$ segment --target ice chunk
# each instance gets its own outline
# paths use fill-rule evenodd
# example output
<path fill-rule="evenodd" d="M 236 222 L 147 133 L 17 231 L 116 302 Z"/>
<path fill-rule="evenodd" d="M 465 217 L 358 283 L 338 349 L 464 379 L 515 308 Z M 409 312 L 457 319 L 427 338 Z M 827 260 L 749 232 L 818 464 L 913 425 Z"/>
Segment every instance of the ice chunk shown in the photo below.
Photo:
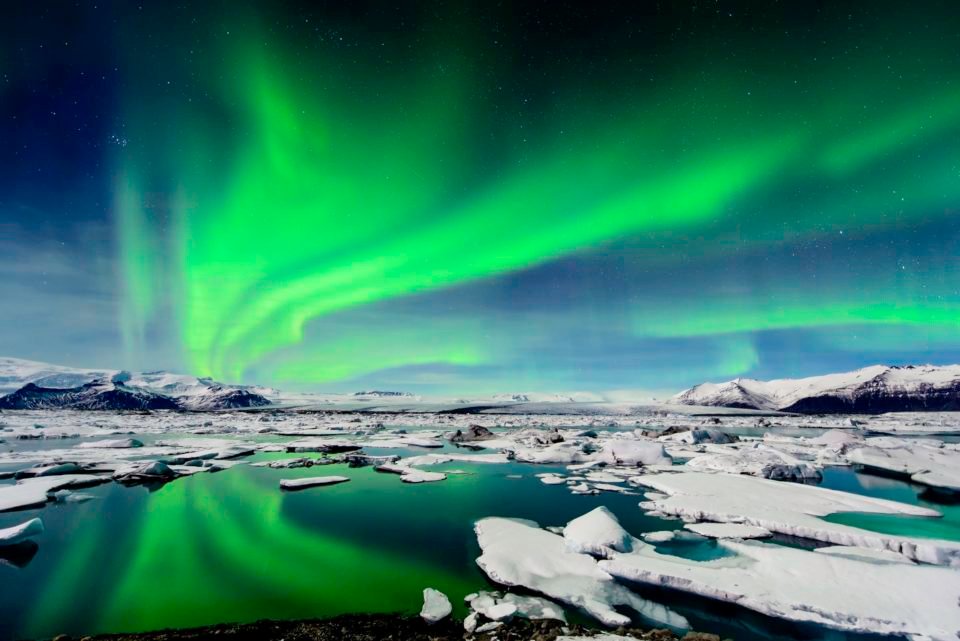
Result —
<path fill-rule="evenodd" d="M 915 482 L 934 487 L 960 492 L 960 450 L 945 446 L 933 447 L 923 444 L 914 444 L 905 442 L 903 446 L 894 448 L 864 447 L 850 451 L 847 457 L 851 463 L 907 475 Z M 867 444 L 871 443 L 875 439 L 868 439 Z"/>
<path fill-rule="evenodd" d="M 631 548 L 631 537 L 622 527 L 614 515 L 605 506 L 600 506 L 589 512 L 572 520 L 564 527 L 563 534 L 567 548 L 574 552 L 584 553 L 600 557 L 606 557 L 611 551 L 628 552 Z"/>
<path fill-rule="evenodd" d="M 451 602 L 445 594 L 437 590 L 430 588 L 423 589 L 423 598 L 424 600 L 420 615 L 428 623 L 435 623 L 445 618 L 451 614 L 452 610 Z"/>
<path fill-rule="evenodd" d="M 144 444 L 139 440 L 132 438 L 124 439 L 111 439 L 96 441 L 85 442 L 78 445 L 76 447 L 85 449 L 90 448 L 120 449 L 135 448 L 143 447 Z"/>
<path fill-rule="evenodd" d="M 294 479 L 284 479 L 280 481 L 280 488 L 287 490 L 297 490 L 320 486 L 325 486 L 348 482 L 351 478 L 343 476 L 322 476 L 320 477 L 309 477 Z"/>
<path fill-rule="evenodd" d="M 43 533 L 44 527 L 41 518 L 32 518 L 26 522 L 0 530 L 0 547 L 14 545 L 16 544 Z"/>
<path fill-rule="evenodd" d="M 172 480 L 178 475 L 178 471 L 165 463 L 158 461 L 147 461 L 128 464 L 118 469 L 113 475 L 114 479 L 121 482 L 135 482 L 165 480 Z M 183 469 L 182 473 L 190 473 L 195 470 L 187 470 Z"/>
<path fill-rule="evenodd" d="M 914 564 L 914 562 L 900 554 L 887 550 L 878 550 L 846 546 L 829 546 L 815 549 L 814 551 L 818 553 L 837 555 L 857 559 L 869 561 L 880 562 Z"/>
<path fill-rule="evenodd" d="M 683 526 L 687 529 L 695 533 L 706 537 L 722 539 L 732 538 L 743 539 L 763 538 L 771 536 L 771 532 L 765 528 L 741 523 L 694 523 Z"/>
<path fill-rule="evenodd" d="M 672 459 L 665 450 L 663 445 L 655 441 L 628 439 L 612 439 L 604 444 L 601 454 L 602 459 L 611 464 L 636 466 L 641 465 L 671 465 Z"/>
<path fill-rule="evenodd" d="M 768 479 L 791 481 L 820 480 L 821 472 L 817 467 L 767 445 L 757 444 L 747 447 L 730 446 L 721 451 L 715 450 L 711 453 L 695 456 L 686 463 L 687 467 L 700 471 L 711 471 L 750 475 Z"/>
<path fill-rule="evenodd" d="M 91 475 L 58 475 L 54 476 L 39 477 L 22 480 L 12 485 L 0 485 L 0 512 L 4 511 L 34 507 L 42 507 L 48 500 L 48 493 L 61 488 L 90 486 L 109 481 L 109 479 Z"/>
<path fill-rule="evenodd" d="M 401 481 L 408 483 L 422 483 L 442 481 L 448 477 L 443 473 L 422 471 L 420 470 L 410 469 L 401 474 Z"/>

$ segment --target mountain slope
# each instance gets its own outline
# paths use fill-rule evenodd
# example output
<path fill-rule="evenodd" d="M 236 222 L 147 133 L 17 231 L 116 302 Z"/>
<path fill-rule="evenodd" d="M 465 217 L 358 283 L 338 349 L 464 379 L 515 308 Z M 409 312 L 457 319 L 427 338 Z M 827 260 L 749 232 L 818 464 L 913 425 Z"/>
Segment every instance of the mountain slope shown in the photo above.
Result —
<path fill-rule="evenodd" d="M 739 379 L 720 384 L 703 383 L 676 395 L 672 400 L 680 404 L 783 411 L 802 413 L 868 413 L 898 411 L 960 411 L 960 365 L 942 366 L 906 366 L 902 367 L 877 365 L 850 372 L 796 379 L 781 379 L 766 381 Z"/>
<path fill-rule="evenodd" d="M 268 396 L 275 396 L 277 391 L 260 387 L 224 385 L 211 379 L 170 373 L 163 371 L 133 373 L 122 370 L 98 370 L 74 368 L 0 356 L 0 396 L 0 408 L 11 409 L 65 408 L 80 409 L 181 409 L 202 411 L 266 406 L 272 402 Z"/>
<path fill-rule="evenodd" d="M 179 405 L 174 399 L 144 390 L 126 387 L 122 382 L 113 382 L 100 380 L 72 388 L 46 388 L 30 383 L 13 393 L 0 398 L 0 409 L 66 409 L 89 410 L 131 410 L 180 409 Z"/>

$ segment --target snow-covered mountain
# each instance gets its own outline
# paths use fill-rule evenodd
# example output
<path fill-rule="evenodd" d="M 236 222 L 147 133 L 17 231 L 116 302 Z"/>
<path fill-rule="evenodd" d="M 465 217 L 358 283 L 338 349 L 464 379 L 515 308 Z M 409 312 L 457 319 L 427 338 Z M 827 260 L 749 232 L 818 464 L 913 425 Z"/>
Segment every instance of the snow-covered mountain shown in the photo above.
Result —
<path fill-rule="evenodd" d="M 122 370 L 98 370 L 73 368 L 14 358 L 0 357 L 0 395 L 0 408 L 19 409 L 68 407 L 75 409 L 163 409 L 208 410 L 267 406 L 277 391 L 268 388 L 224 385 L 208 378 L 200 378 L 161 371 L 133 373 Z"/>
<path fill-rule="evenodd" d="M 33 383 L 38 386 L 52 388 L 64 388 L 77 387 L 95 380 L 111 380 L 120 370 L 96 369 L 84 369 L 72 368 L 40 362 L 7 357 L 0 357 L 0 395 L 8 394 L 17 390 L 29 383 Z"/>
<path fill-rule="evenodd" d="M 15 392 L 0 398 L 0 409 L 66 409 L 89 410 L 154 410 L 165 409 L 172 410 L 181 409 L 176 399 L 136 388 L 128 388 L 120 381 L 98 380 L 70 388 L 48 388 L 29 383 Z"/>
<path fill-rule="evenodd" d="M 741 378 L 719 384 L 709 383 L 698 385 L 673 397 L 672 401 L 681 404 L 782 411 L 802 413 L 837 413 L 846 412 L 863 413 L 901 411 L 960 411 L 960 365 L 940 366 L 890 366 L 876 365 L 851 372 L 833 374 L 797 379 L 780 379 L 768 381 Z"/>

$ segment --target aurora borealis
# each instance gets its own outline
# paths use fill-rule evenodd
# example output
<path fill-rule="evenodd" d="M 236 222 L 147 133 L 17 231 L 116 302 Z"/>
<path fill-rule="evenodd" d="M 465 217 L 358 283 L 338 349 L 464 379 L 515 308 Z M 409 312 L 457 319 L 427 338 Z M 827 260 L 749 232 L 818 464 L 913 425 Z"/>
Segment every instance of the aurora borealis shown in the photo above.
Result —
<path fill-rule="evenodd" d="M 580 3 L 322 3 L 108 3 L 15 9 L 0 30 L 0 246 L 5 318 L 0 319 L 0 349 L 5 354 L 84 366 L 175 369 L 213 378 L 307 389 L 351 389 L 379 385 L 422 391 L 674 389 L 708 379 L 807 375 L 877 363 L 960 361 L 960 225 L 960 13 L 949 3 L 712 2 L 590 6 Z"/>

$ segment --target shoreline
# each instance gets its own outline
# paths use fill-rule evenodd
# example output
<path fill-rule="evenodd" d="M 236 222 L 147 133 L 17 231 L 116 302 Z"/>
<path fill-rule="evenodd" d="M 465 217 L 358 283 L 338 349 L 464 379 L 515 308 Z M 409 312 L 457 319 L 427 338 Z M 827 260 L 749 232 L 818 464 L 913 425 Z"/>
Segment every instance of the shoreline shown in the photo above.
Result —
<path fill-rule="evenodd" d="M 553 620 L 514 619 L 487 633 L 469 633 L 464 631 L 462 619 L 448 618 L 434 624 L 428 624 L 417 616 L 374 614 L 351 614 L 322 619 L 278 620 L 261 620 L 249 623 L 225 623 L 191 628 L 167 629 L 134 633 L 112 633 L 80 636 L 60 635 L 53 637 L 53 641 L 193 641 L 212 638 L 239 641 L 490 641 L 555 641 L 558 637 L 571 636 L 587 640 L 613 634 L 645 641 L 721 641 L 718 635 L 690 632 L 682 637 L 663 629 L 620 628 L 615 630 L 600 630 L 577 624 L 567 624 Z"/>

